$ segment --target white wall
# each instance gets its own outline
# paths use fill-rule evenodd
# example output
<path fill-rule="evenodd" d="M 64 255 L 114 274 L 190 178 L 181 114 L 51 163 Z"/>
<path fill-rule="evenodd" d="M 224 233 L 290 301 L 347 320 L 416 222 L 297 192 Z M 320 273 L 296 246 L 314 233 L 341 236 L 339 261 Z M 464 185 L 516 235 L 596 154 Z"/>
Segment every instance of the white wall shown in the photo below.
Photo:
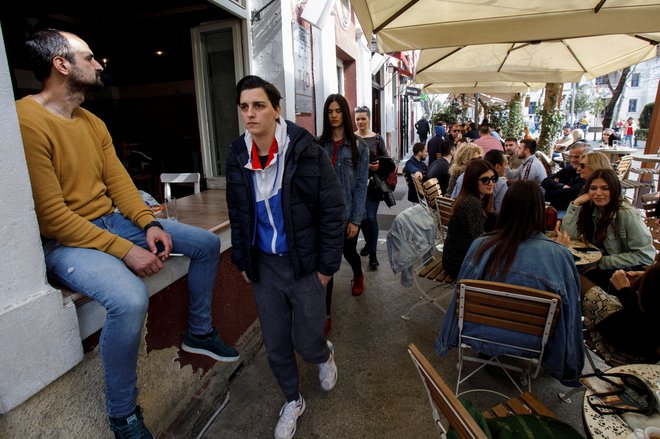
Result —
<path fill-rule="evenodd" d="M 315 82 L 315 96 L 316 106 L 315 110 L 316 118 L 316 125 L 319 130 L 319 135 L 323 125 L 323 106 L 326 98 L 329 94 L 338 93 L 338 82 L 336 70 L 337 61 L 335 38 L 335 14 L 333 9 L 329 14 L 323 25 L 322 29 L 312 27 L 314 45 L 313 45 L 315 64 L 318 59 L 318 66 L 315 65 L 317 74 Z"/>
<path fill-rule="evenodd" d="M 82 347 L 79 335 L 75 308 L 72 303 L 64 304 L 60 292 L 54 289 L 46 282 L 44 257 L 41 247 L 31 190 L 16 113 L 4 42 L 0 33 L 0 157 L 0 241 L 4 245 L 0 255 L 0 342 L 3 351 L 0 357 L 0 414 L 5 413 L 21 403 L 82 360 Z"/>

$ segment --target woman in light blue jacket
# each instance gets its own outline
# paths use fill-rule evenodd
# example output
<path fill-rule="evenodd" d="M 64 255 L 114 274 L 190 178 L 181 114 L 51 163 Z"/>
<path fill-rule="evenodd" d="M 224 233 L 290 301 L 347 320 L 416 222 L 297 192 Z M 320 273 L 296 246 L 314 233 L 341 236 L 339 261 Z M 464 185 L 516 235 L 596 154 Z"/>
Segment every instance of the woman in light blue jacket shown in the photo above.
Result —
<path fill-rule="evenodd" d="M 364 278 L 361 266 L 361 259 L 356 248 L 361 223 L 365 216 L 368 175 L 368 148 L 362 139 L 357 138 L 354 134 L 355 130 L 348 103 L 341 94 L 331 94 L 326 100 L 324 106 L 323 129 L 319 142 L 329 155 L 340 183 L 344 201 L 344 217 L 345 233 L 343 247 L 343 256 L 351 266 L 353 272 L 352 295 L 357 296 L 363 293 L 364 287 Z M 331 328 L 330 312 L 333 283 L 332 278 L 326 288 L 326 309 L 327 313 L 326 334 Z"/>
<path fill-rule="evenodd" d="M 611 275 L 618 269 L 630 271 L 641 271 L 644 267 L 653 263 L 655 252 L 650 232 L 637 210 L 621 197 L 621 187 L 618 177 L 612 169 L 600 169 L 593 172 L 585 184 L 586 192 L 570 203 L 561 224 L 559 240 L 568 245 L 570 239 L 582 238 L 598 247 L 603 253 L 603 257 L 599 262 L 597 267 L 582 274 L 587 280 L 582 282 L 582 294 L 595 283 L 607 292 Z"/>

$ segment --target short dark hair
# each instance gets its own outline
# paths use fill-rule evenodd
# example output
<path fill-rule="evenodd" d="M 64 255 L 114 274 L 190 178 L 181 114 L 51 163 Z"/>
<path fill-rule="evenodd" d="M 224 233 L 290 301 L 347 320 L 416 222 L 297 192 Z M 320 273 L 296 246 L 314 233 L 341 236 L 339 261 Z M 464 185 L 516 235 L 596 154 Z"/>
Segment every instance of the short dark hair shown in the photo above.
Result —
<path fill-rule="evenodd" d="M 278 108 L 280 105 L 281 95 L 278 89 L 274 85 L 255 75 L 248 75 L 239 80 L 236 86 L 236 104 L 240 106 L 240 96 L 242 91 L 260 88 L 264 90 L 270 102 L 274 108 Z"/>
<path fill-rule="evenodd" d="M 426 146 L 426 144 L 421 142 L 418 142 L 414 144 L 413 149 L 413 155 L 417 155 L 419 153 L 423 151 Z"/>
<path fill-rule="evenodd" d="M 533 139 L 524 139 L 520 142 L 524 145 L 524 148 L 528 148 L 532 154 L 535 154 L 537 149 L 537 144 L 535 140 Z"/>
<path fill-rule="evenodd" d="M 484 159 L 486 161 L 493 165 L 493 167 L 496 165 L 503 165 L 504 163 L 504 151 L 497 149 L 491 149 L 485 154 Z"/>
<path fill-rule="evenodd" d="M 489 125 L 481 125 L 478 131 L 480 135 L 483 134 L 489 135 L 490 133 L 490 128 L 487 126 Z"/>
<path fill-rule="evenodd" d="M 506 139 L 505 137 L 505 142 L 515 142 L 516 144 L 518 143 L 518 139 L 513 137 L 507 137 Z"/>
<path fill-rule="evenodd" d="M 452 140 L 445 140 L 440 144 L 439 151 L 441 156 L 446 156 L 450 154 L 453 148 L 455 150 L 456 146 Z"/>
<path fill-rule="evenodd" d="M 75 58 L 68 40 L 63 36 L 61 31 L 52 28 L 48 28 L 35 32 L 26 42 L 27 54 L 35 76 L 38 81 L 42 82 L 50 76 L 53 58 L 60 56 L 64 58 L 71 63 L 75 65 Z"/>

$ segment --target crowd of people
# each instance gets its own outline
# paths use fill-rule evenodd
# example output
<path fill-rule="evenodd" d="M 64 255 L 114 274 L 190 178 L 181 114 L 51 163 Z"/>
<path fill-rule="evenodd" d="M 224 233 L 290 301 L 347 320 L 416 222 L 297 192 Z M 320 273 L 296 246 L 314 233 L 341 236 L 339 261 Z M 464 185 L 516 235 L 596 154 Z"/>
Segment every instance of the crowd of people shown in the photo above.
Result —
<path fill-rule="evenodd" d="M 424 143 L 415 144 L 412 157 L 403 169 L 409 185 L 409 201 L 420 202 L 413 180 L 437 179 L 442 194 L 454 199 L 442 250 L 442 267 L 453 279 L 478 279 L 504 282 L 554 292 L 562 298 L 561 329 L 552 334 L 544 361 L 545 370 L 560 380 L 573 381 L 580 375 L 584 361 L 581 317 L 585 315 L 585 327 L 607 355 L 631 354 L 636 360 L 656 362 L 660 357 L 660 344 L 655 334 L 651 339 L 626 345 L 624 336 L 614 330 L 616 323 L 627 322 L 625 337 L 648 333 L 654 317 L 660 315 L 659 303 L 649 295 L 650 287 L 658 288 L 656 253 L 649 228 L 638 210 L 624 199 L 618 177 L 606 155 L 592 151 L 581 128 L 564 127 L 553 148 L 562 165 L 549 165 L 542 154 L 537 153 L 537 142 L 528 135 L 503 139 L 487 122 L 478 127 L 479 138 L 466 140 L 467 133 L 461 124 L 446 124 L 451 128 L 443 139 L 438 132 L 428 143 L 430 168 L 425 167 L 426 152 Z M 455 295 L 445 317 L 435 348 L 441 356 L 457 343 L 456 299 Z M 598 248 L 603 255 L 596 265 L 578 271 L 570 249 L 576 241 Z M 612 142 L 615 137 L 613 130 L 604 130 L 603 142 Z M 559 221 L 549 221 L 551 211 L 555 212 Z"/>
<path fill-rule="evenodd" d="M 629 346 L 615 328 L 625 321 L 629 331 L 649 331 L 658 312 L 656 263 L 650 235 L 637 211 L 623 199 L 616 174 L 602 154 L 590 152 L 575 131 L 563 135 L 570 161 L 561 171 L 549 175 L 538 157 L 535 139 L 504 138 L 491 124 L 440 125 L 426 147 L 431 125 L 425 117 L 416 123 L 420 138 L 403 170 L 409 182 L 408 201 L 419 202 L 413 179 L 437 178 L 442 192 L 455 198 L 443 254 L 443 266 L 456 278 L 497 280 L 557 292 L 562 298 L 562 309 L 545 364 L 552 375 L 575 379 L 583 367 L 580 316 L 584 313 L 589 328 L 602 334 L 600 341 L 642 357 L 658 358 L 658 336 Z M 332 326 L 333 275 L 339 271 L 343 254 L 352 271 L 351 295 L 360 296 L 365 290 L 361 256 L 368 256 L 369 270 L 377 270 L 378 208 L 390 189 L 385 182 L 396 168 L 382 136 L 371 129 L 369 108 L 364 105 L 351 110 L 345 96 L 333 93 L 324 101 L 322 133 L 317 137 L 281 116 L 281 91 L 260 77 L 249 75 L 236 84 L 236 102 L 246 131 L 230 144 L 226 165 L 228 213 L 231 225 L 231 260 L 253 291 L 268 360 L 285 400 L 274 430 L 275 439 L 292 438 L 307 404 L 301 393 L 296 355 L 318 367 L 320 388 L 331 392 L 339 378 L 333 345 L 327 338 Z M 16 103 L 49 279 L 97 300 L 108 311 L 99 345 L 104 370 L 106 409 L 110 428 L 117 438 L 151 438 L 137 402 L 137 364 L 141 333 L 150 297 L 140 278 L 158 273 L 172 253 L 188 255 L 189 318 L 181 349 L 228 363 L 240 360 L 240 353 L 221 339 L 212 323 L 211 304 L 220 255 L 220 239 L 213 233 L 178 222 L 157 219 L 141 197 L 117 154 L 109 131 L 98 117 L 81 107 L 89 90 L 103 87 L 100 66 L 87 43 L 72 33 L 47 28 L 32 35 L 27 45 L 34 72 L 43 88 Z M 596 268 L 579 274 L 567 246 L 578 237 L 600 248 L 604 255 Z M 566 211 L 556 241 L 546 237 L 545 202 Z M 450 307 L 436 346 L 440 354 L 455 344 L 456 323 Z M 611 304 L 604 313 L 590 306 L 606 300 Z M 365 247 L 358 253 L 357 245 L 361 227 L 365 238 Z"/>

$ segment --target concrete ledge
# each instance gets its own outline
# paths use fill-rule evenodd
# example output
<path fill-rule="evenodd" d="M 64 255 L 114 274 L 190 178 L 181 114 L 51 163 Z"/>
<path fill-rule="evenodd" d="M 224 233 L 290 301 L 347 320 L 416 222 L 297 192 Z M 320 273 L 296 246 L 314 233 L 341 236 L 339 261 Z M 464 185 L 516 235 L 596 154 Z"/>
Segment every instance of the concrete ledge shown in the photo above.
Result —
<path fill-rule="evenodd" d="M 188 257 L 175 257 L 166 261 L 164 269 L 155 275 L 147 277 L 142 279 L 143 283 L 147 286 L 150 297 L 162 290 L 180 278 L 187 274 L 190 261 Z M 99 330 L 103 327 L 107 310 L 97 302 L 93 300 L 81 300 L 82 303 L 76 307 L 80 336 L 82 341 Z M 75 301 L 82 294 L 66 289 L 61 290 L 67 302 Z"/>
<path fill-rule="evenodd" d="M 74 306 L 70 303 L 63 303 L 62 296 L 57 289 L 50 289 L 41 293 L 30 296 L 24 301 L 0 311 L 0 344 L 2 351 L 0 362 L 0 414 L 4 414 L 22 403 L 83 360 L 83 351 L 78 333 L 78 326 Z M 41 325 L 34 325 L 34 321 L 40 321 Z"/>

